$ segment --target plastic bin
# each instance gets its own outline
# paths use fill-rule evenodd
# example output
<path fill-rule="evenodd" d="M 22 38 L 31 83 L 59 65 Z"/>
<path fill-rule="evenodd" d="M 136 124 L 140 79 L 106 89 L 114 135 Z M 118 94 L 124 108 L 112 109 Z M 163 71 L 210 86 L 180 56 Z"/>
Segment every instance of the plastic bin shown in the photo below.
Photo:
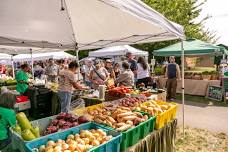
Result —
<path fill-rule="evenodd" d="M 120 150 L 123 151 L 127 149 L 128 147 L 132 146 L 138 142 L 138 141 L 146 136 L 151 132 L 154 131 L 154 130 L 156 119 L 155 115 L 154 117 L 148 117 L 150 118 L 146 121 L 141 123 L 135 127 L 124 132 L 122 132 L 122 141 L 120 146 Z M 145 112 L 144 115 L 146 114 Z"/>
<path fill-rule="evenodd" d="M 158 129 L 162 128 L 165 125 L 176 117 L 176 114 L 178 106 L 176 103 L 172 102 L 171 104 L 172 104 L 171 108 L 164 112 L 158 115 L 157 115 L 155 128 Z M 157 102 L 158 105 L 162 105 L 167 104 L 167 103 L 163 101 L 161 101 Z M 150 101 L 142 103 L 144 104 L 144 105 L 148 103 Z"/>
<path fill-rule="evenodd" d="M 28 143 L 33 142 L 31 141 L 26 141 L 22 139 L 21 135 L 17 133 L 11 128 L 10 129 L 10 134 L 12 138 L 12 149 L 15 150 L 20 150 L 20 152 L 25 152 L 25 144 Z M 50 117 L 44 118 L 33 121 L 31 121 L 31 124 L 34 126 L 40 127 L 39 128 L 41 132 L 45 131 L 45 130 L 49 125 L 51 123 L 52 119 L 53 119 L 57 116 L 52 116 Z"/>
<path fill-rule="evenodd" d="M 104 104 L 100 103 L 102 104 L 99 104 L 91 106 L 78 109 L 73 110 L 73 113 L 77 115 L 82 115 L 87 113 L 87 111 L 93 110 L 99 108 L 103 108 L 104 106 Z"/>
<path fill-rule="evenodd" d="M 26 144 L 26 151 L 29 152 L 36 152 L 35 149 L 42 145 L 47 143 L 50 140 L 57 141 L 55 140 L 61 139 L 65 140 L 69 134 L 75 134 L 80 132 L 80 130 L 100 129 L 104 130 L 108 134 L 113 136 L 113 138 L 109 141 L 105 143 L 93 148 L 88 151 L 91 152 L 119 152 L 120 150 L 121 134 L 113 130 L 100 125 L 92 122 L 91 122 L 84 124 L 67 130 L 49 135 L 45 137 L 40 137 L 42 138 L 38 139 Z"/>

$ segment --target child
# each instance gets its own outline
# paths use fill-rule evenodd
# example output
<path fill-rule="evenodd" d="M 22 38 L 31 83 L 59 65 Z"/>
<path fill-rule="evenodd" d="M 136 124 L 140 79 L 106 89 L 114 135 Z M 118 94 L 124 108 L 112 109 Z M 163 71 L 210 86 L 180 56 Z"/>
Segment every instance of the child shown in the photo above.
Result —
<path fill-rule="evenodd" d="M 9 127 L 14 126 L 15 126 L 16 122 L 16 115 L 13 109 L 16 102 L 16 96 L 14 94 L 10 93 L 5 93 L 0 95 L 0 151 L 7 147 L 7 145 L 9 145 L 11 141 L 10 137 L 9 136 Z"/>

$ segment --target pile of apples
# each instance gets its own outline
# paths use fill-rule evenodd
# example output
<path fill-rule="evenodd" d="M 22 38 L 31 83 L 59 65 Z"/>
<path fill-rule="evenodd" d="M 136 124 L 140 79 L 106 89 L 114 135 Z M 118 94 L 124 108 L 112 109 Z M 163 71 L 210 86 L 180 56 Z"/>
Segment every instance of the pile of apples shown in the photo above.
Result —
<path fill-rule="evenodd" d="M 51 134 L 57 132 L 61 130 L 69 129 L 69 128 L 77 126 L 83 123 L 85 123 L 89 121 L 85 116 L 79 116 L 81 117 L 72 114 L 66 113 L 61 113 L 56 117 L 57 118 L 52 120 L 52 121 L 45 131 L 44 131 L 43 135 L 46 135 Z"/>
<path fill-rule="evenodd" d="M 101 129 L 94 129 L 90 130 L 81 130 L 79 134 L 72 134 L 68 135 L 67 139 L 65 140 L 58 139 L 56 142 L 52 141 L 51 140 L 46 143 L 46 145 L 41 145 L 39 148 L 39 152 L 76 152 L 74 151 L 81 152 L 85 152 L 94 147 L 104 143 L 112 139 L 112 137 L 111 135 L 107 135 L 106 132 Z"/>

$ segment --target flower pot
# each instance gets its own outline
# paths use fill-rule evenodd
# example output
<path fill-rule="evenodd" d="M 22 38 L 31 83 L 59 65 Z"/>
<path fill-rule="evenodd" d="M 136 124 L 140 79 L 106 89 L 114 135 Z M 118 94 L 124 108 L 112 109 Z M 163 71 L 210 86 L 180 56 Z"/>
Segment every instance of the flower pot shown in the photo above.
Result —
<path fill-rule="evenodd" d="M 211 75 L 202 75 L 203 80 L 210 80 L 211 79 Z"/>

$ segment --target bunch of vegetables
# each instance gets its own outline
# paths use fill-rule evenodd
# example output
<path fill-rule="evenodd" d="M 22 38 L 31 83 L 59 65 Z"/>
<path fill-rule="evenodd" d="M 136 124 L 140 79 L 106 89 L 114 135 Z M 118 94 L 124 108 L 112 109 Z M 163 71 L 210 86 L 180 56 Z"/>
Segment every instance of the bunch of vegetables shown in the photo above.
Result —
<path fill-rule="evenodd" d="M 174 105 L 171 103 L 163 102 L 159 101 L 155 101 L 151 100 L 153 101 L 146 102 L 143 104 L 138 105 L 140 106 L 135 107 L 135 110 L 140 111 L 146 112 L 153 116 L 156 115 L 160 114 L 166 111 L 172 107 Z"/>
<path fill-rule="evenodd" d="M 112 137 L 111 135 L 107 135 L 102 129 L 94 129 L 90 130 L 81 130 L 79 134 L 69 134 L 66 140 L 62 140 L 60 139 L 55 142 L 50 140 L 50 141 L 47 142 L 46 145 L 41 145 L 39 148 L 39 152 L 81 152 L 85 152 L 89 150 L 91 148 L 97 146 L 106 142 L 112 139 Z"/>
<path fill-rule="evenodd" d="M 49 126 L 47 128 L 44 132 L 43 134 L 46 135 L 51 134 L 57 132 L 61 130 L 69 129 L 69 128 L 77 126 L 83 123 L 85 123 L 89 121 L 85 116 L 79 116 L 81 117 L 67 113 L 61 113 L 55 118 L 57 119 L 53 119 Z"/>
<path fill-rule="evenodd" d="M 27 141 L 33 140 L 40 137 L 40 132 L 38 127 L 33 127 L 29 121 L 26 116 L 23 112 L 21 112 L 17 114 L 16 117 L 18 124 L 13 128 L 14 130 L 15 131 L 20 134 L 23 139 Z"/>
<path fill-rule="evenodd" d="M 147 101 L 147 99 L 143 97 L 127 97 L 122 99 L 121 99 L 117 102 L 119 102 L 118 105 L 128 107 L 133 107 L 137 106 L 142 103 L 146 101 Z"/>
<path fill-rule="evenodd" d="M 133 89 L 122 86 L 118 87 L 112 86 L 110 88 L 109 86 L 108 92 L 110 95 L 115 96 L 123 95 L 131 93 L 133 90 Z"/>
<path fill-rule="evenodd" d="M 95 118 L 94 116 L 94 121 L 101 124 L 104 124 L 111 127 L 117 129 L 115 130 L 122 132 L 120 131 L 125 131 L 136 126 L 140 123 L 146 121 L 148 118 L 148 116 L 146 115 L 143 116 L 141 113 L 137 112 L 132 112 L 130 108 L 121 106 L 118 106 L 116 110 L 112 111 L 112 114 L 110 115 L 104 115 L 103 113 L 98 115 L 97 114 Z"/>

